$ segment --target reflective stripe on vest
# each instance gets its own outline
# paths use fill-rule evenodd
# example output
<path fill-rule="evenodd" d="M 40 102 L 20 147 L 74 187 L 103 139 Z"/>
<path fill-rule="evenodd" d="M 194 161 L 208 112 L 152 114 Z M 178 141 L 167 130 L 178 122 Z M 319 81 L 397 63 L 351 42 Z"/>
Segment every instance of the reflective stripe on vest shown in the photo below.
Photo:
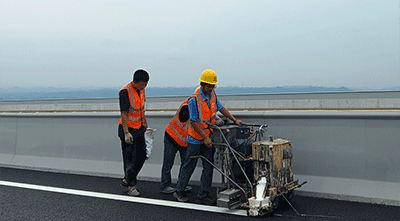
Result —
<path fill-rule="evenodd" d="M 146 96 L 144 96 L 145 90 L 143 89 L 139 99 L 140 99 L 137 103 L 139 102 L 139 105 L 142 104 L 138 109 L 135 109 L 136 105 L 135 104 L 135 97 L 137 96 L 134 96 L 133 91 L 134 91 L 137 93 L 135 89 L 132 86 L 131 88 L 131 84 L 127 84 L 130 86 L 128 87 L 127 88 L 131 105 L 128 112 L 133 114 L 129 115 L 128 113 L 128 121 L 137 121 L 141 122 L 144 121 L 144 99 L 142 99 Z M 133 115 L 138 115 L 133 113 L 138 113 L 140 117 L 133 117 Z"/>
<path fill-rule="evenodd" d="M 128 121 L 128 127 L 136 129 L 140 129 L 141 125 L 145 123 L 145 112 L 144 108 L 145 102 L 145 89 L 142 90 L 139 97 L 137 92 L 136 91 L 133 87 L 131 83 L 127 84 L 123 89 L 121 89 L 119 93 L 123 90 L 127 89 L 130 104 L 127 121 Z M 120 120 L 120 124 L 122 124 L 122 117 Z"/>

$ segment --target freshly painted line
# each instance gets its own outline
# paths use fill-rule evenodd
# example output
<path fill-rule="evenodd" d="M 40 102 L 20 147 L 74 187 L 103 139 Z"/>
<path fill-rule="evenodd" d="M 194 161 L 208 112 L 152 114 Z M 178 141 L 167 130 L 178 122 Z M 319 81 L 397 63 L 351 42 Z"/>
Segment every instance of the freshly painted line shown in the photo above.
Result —
<path fill-rule="evenodd" d="M 77 190 L 62 188 L 45 186 L 30 184 L 19 183 L 15 182 L 3 181 L 0 180 L 0 185 L 12 187 L 24 188 L 28 189 L 44 191 L 60 193 L 82 196 L 92 197 L 115 200 L 131 202 L 149 204 L 153 205 L 173 207 L 177 208 L 188 209 L 210 212 L 222 213 L 226 214 L 235 215 L 247 216 L 247 212 L 244 210 L 230 210 L 227 208 L 223 208 L 212 206 L 201 205 L 189 203 L 185 203 L 170 201 L 163 200 L 151 199 L 140 197 L 125 196 L 112 194 L 93 192 L 89 191 Z"/>

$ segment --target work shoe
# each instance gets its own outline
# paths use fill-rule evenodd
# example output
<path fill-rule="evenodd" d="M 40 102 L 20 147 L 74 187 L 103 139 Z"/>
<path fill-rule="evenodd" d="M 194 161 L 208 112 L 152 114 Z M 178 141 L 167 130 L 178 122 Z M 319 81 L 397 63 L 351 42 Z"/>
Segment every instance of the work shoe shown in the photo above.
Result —
<path fill-rule="evenodd" d="M 186 186 L 184 190 L 185 191 L 187 192 L 192 191 L 192 187 L 190 186 Z"/>
<path fill-rule="evenodd" d="M 168 186 L 164 187 L 161 191 L 160 189 L 160 193 L 163 193 L 168 194 L 172 193 L 176 191 L 176 188 L 170 187 L 171 186 Z"/>
<path fill-rule="evenodd" d="M 208 196 L 201 198 L 200 199 L 197 195 L 195 202 L 196 203 L 198 204 L 211 205 L 215 204 L 215 200 L 209 196 Z"/>
<path fill-rule="evenodd" d="M 140 193 L 136 188 L 134 189 L 129 190 L 127 194 L 131 196 L 138 197 L 136 196 L 140 196 Z"/>
<path fill-rule="evenodd" d="M 173 195 L 179 202 L 186 202 L 188 201 L 188 197 L 187 197 L 186 193 L 174 192 Z"/>
<path fill-rule="evenodd" d="M 128 183 L 127 183 L 126 179 L 123 179 L 120 184 L 122 187 L 128 187 Z"/>

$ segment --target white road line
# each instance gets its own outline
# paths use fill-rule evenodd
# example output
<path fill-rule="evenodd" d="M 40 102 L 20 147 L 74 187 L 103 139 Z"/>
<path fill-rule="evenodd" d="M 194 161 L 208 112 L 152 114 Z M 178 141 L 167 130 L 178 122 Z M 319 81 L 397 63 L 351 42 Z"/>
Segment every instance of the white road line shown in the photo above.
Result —
<path fill-rule="evenodd" d="M 5 186 L 23 188 L 37 190 L 52 192 L 68 194 L 81 196 L 94 197 L 98 198 L 115 200 L 131 202 L 141 203 L 155 205 L 172 207 L 179 208 L 197 210 L 211 212 L 221 213 L 235 215 L 247 216 L 247 212 L 244 210 L 230 210 L 227 208 L 223 208 L 212 206 L 201 205 L 189 203 L 184 203 L 171 201 L 152 199 L 140 197 L 125 196 L 112 194 L 93 192 L 89 191 L 77 190 L 62 188 L 45 186 L 13 182 L 5 181 L 0 181 L 0 185 Z"/>

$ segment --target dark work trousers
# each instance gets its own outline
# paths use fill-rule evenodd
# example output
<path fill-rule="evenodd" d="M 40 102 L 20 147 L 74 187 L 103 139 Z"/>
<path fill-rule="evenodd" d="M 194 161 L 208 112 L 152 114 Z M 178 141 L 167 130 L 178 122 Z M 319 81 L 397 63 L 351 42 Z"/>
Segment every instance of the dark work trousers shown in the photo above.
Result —
<path fill-rule="evenodd" d="M 212 163 L 214 163 L 214 159 L 215 147 L 210 148 L 206 147 L 204 143 L 202 144 L 192 144 L 188 143 L 187 152 L 185 163 L 182 168 L 179 174 L 179 177 L 177 185 L 177 192 L 182 193 L 187 185 L 196 167 L 197 162 L 198 158 L 190 158 L 193 156 L 203 156 Z M 208 162 L 202 158 L 202 162 L 203 168 L 201 176 L 201 186 L 198 193 L 197 197 L 202 198 L 210 194 L 213 175 L 213 166 Z"/>
<path fill-rule="evenodd" d="M 137 177 L 140 171 L 143 166 L 146 159 L 146 145 L 144 135 L 144 130 L 132 130 L 129 127 L 131 135 L 134 137 L 133 144 L 127 144 L 124 138 L 120 137 L 122 150 L 123 162 L 123 166 L 124 170 L 125 178 L 129 186 L 136 186 L 137 182 Z"/>
<path fill-rule="evenodd" d="M 161 173 L 161 190 L 165 188 L 166 187 L 170 186 L 171 182 L 171 170 L 174 164 L 175 157 L 177 152 L 179 151 L 181 160 L 180 169 L 181 171 L 184 161 L 185 163 L 186 151 L 186 147 L 179 146 L 177 143 L 171 143 L 169 139 L 165 136 L 167 136 L 166 134 L 164 137 L 164 155 L 162 168 Z"/>

